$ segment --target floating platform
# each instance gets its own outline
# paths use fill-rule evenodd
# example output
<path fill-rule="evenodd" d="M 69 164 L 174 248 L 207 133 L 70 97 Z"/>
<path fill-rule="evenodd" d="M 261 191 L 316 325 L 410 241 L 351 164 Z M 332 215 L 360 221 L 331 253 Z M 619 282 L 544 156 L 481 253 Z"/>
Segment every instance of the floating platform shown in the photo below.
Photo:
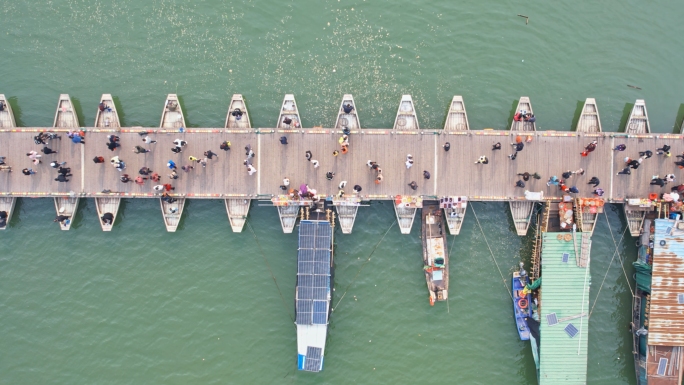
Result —
<path fill-rule="evenodd" d="M 650 125 L 647 112 L 645 101 L 641 99 L 637 99 L 635 103 L 631 112 L 625 128 L 625 132 L 629 134 L 646 134 L 650 133 Z"/>
<path fill-rule="evenodd" d="M 445 131 L 465 131 L 469 130 L 469 125 L 466 111 L 463 99 L 463 96 L 457 95 L 453 97 L 451 102 L 445 123 L 444 128 Z"/>
<path fill-rule="evenodd" d="M 418 122 L 417 116 L 413 101 L 411 95 L 403 95 L 400 103 L 393 128 L 395 130 L 419 130 L 420 128 Z"/>
<path fill-rule="evenodd" d="M 361 128 L 358 116 L 358 112 L 352 94 L 345 94 L 342 101 L 334 127 L 335 128 L 340 130 L 346 127 L 350 130 L 356 130 Z M 348 104 L 355 108 L 349 113 L 344 112 L 344 106 Z"/>
<path fill-rule="evenodd" d="M 536 122 L 521 121 L 517 121 L 513 120 L 511 126 L 511 131 L 536 131 Z M 522 96 L 519 100 L 517 107 L 514 113 L 517 113 L 521 111 L 525 111 L 531 114 L 534 114 L 529 97 Z"/>
<path fill-rule="evenodd" d="M 602 132 L 601 124 L 597 106 L 595 98 L 586 98 L 580 117 L 577 124 L 576 131 L 584 133 L 597 133 Z"/>
<path fill-rule="evenodd" d="M 0 101 L 4 106 L 3 111 L 0 111 L 0 128 L 9 128 L 16 127 L 15 119 L 13 113 L 11 106 L 7 100 L 4 94 L 0 94 Z"/>
<path fill-rule="evenodd" d="M 95 197 L 95 204 L 97 211 L 98 217 L 102 230 L 107 232 L 111 231 L 116 220 L 121 201 L 117 194 L 102 193 L 107 196 Z M 100 101 L 106 108 L 102 112 L 98 106 L 95 122 L 95 128 L 103 130 L 109 129 L 118 133 L 118 131 L 121 127 L 120 121 L 113 98 L 111 94 L 103 94 Z M 106 224 L 102 218 L 105 213 L 109 213 L 113 215 L 112 223 Z"/>
<path fill-rule="evenodd" d="M 224 127 L 226 129 L 247 129 L 251 128 L 251 124 L 247 108 L 242 95 L 240 94 L 234 94 L 231 99 L 226 118 L 226 121 Z M 241 109 L 240 110 L 243 114 L 239 120 L 231 114 L 237 109 Z"/>
<path fill-rule="evenodd" d="M 248 198 L 232 198 L 230 199 L 224 199 L 225 204 L 230 224 L 233 232 L 238 233 L 242 232 L 244 226 L 246 222 L 248 213 L 249 212 L 251 200 Z"/>
<path fill-rule="evenodd" d="M 279 117 L 276 126 L 277 129 L 290 129 L 301 128 L 301 120 L 295 99 L 293 94 L 286 94 L 283 101 L 280 111 Z M 293 120 L 290 124 L 283 123 L 286 118 Z"/>

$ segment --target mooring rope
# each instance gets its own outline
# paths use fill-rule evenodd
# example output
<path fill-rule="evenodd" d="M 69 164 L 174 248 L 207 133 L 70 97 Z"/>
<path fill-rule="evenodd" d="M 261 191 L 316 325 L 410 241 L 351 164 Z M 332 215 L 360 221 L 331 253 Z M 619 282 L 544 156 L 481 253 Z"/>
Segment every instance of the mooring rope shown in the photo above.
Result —
<path fill-rule="evenodd" d="M 397 222 L 396 218 L 395 220 L 390 226 L 381 238 L 374 247 L 364 263 L 362 265 L 357 272 L 354 278 L 346 288 L 342 296 L 338 301 L 336 305 L 332 308 L 332 312 L 336 310 L 340 303 L 346 295 L 349 289 L 355 282 L 360 273 L 366 265 L 370 260 L 372 256 L 380 244 L 391 229 Z"/>
<path fill-rule="evenodd" d="M 590 318 L 597 303 L 600 295 L 600 293 L 604 284 L 615 257 L 618 253 L 618 246 L 622 241 L 626 232 L 630 227 L 627 225 L 618 243 L 615 242 L 609 223 L 609 229 L 611 233 L 611 237 L 612 237 L 615 244 L 615 250 L 605 274 L 604 275 L 602 282 L 597 293 L 597 295 L 589 313 L 588 318 Z M 630 284 L 628 278 L 627 281 L 629 287 L 633 297 L 635 292 L 633 292 Z M 606 220 L 609 222 L 606 214 Z M 623 269 L 624 272 L 624 266 Z M 625 275 L 626 277 L 626 272 Z"/>
<path fill-rule="evenodd" d="M 255 233 L 249 221 L 247 221 L 247 225 L 252 233 L 254 237 L 256 243 L 260 251 L 262 257 L 267 267 L 274 282 L 286 311 L 292 322 L 294 323 L 294 319 L 289 310 L 288 309 L 287 305 L 281 290 L 278 285 L 277 280 L 271 268 Z"/>
<path fill-rule="evenodd" d="M 486 244 L 490 252 L 492 258 L 501 276 L 502 280 L 502 282 L 504 286 L 508 292 L 512 300 L 514 298 L 510 289 L 507 285 L 506 279 L 503 274 L 500 268 L 492 250 L 488 242 L 485 234 L 477 216 L 473 206 L 471 203 L 469 206 L 473 212 L 475 216 L 478 225 L 484 238 Z"/>
<path fill-rule="evenodd" d="M 619 258 L 622 269 L 627 283 L 632 294 L 633 297 L 634 295 L 634 291 L 631 286 L 628 276 L 624 267 L 624 260 L 623 258 Z M 608 224 L 610 233 L 615 247 L 617 251 L 618 244 L 615 241 L 610 223 L 606 214 L 606 220 Z M 629 225 L 628 223 L 621 237 L 620 242 L 623 239 L 627 229 L 629 229 Z"/>

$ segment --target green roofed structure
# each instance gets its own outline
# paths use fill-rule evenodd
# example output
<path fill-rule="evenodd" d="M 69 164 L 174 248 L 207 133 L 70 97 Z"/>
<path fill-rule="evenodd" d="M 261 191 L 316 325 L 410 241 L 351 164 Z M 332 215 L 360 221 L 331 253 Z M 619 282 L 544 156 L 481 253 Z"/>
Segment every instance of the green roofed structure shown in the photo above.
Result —
<path fill-rule="evenodd" d="M 541 253 L 541 274 L 544 283 L 541 288 L 539 305 L 535 317 L 539 322 L 539 333 L 540 341 L 533 339 L 532 344 L 538 372 L 539 385 L 586 384 L 588 335 L 589 291 L 591 280 L 589 268 L 590 262 L 591 232 L 542 232 Z"/>

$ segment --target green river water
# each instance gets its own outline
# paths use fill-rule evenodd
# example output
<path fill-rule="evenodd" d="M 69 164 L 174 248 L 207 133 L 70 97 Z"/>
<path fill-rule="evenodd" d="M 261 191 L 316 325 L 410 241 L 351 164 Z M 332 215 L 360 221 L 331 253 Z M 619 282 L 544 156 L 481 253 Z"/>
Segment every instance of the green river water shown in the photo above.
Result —
<path fill-rule="evenodd" d="M 284 93 L 295 93 L 304 126 L 332 125 L 343 93 L 353 93 L 363 127 L 391 127 L 402 93 L 413 94 L 422 128 L 441 128 L 451 96 L 463 94 L 472 129 L 506 128 L 518 97 L 530 96 L 540 129 L 570 130 L 585 97 L 596 97 L 604 131 L 618 131 L 635 98 L 646 99 L 653 132 L 672 132 L 684 113 L 684 79 L 681 75 L 684 6 L 678 1 L 405 1 L 298 0 L 294 1 L 143 1 L 55 0 L 0 2 L 0 92 L 9 97 L 19 126 L 51 126 L 59 93 L 70 93 L 84 126 L 92 126 L 100 94 L 114 94 L 124 125 L 156 126 L 166 93 L 179 93 L 189 127 L 220 127 L 232 93 L 245 95 L 254 127 L 273 127 Z M 459 236 L 448 239 L 452 248 L 450 301 L 430 307 L 421 266 L 420 225 L 415 225 L 411 235 L 400 235 L 396 225 L 382 238 L 395 219 L 391 204 L 376 202 L 361 209 L 351 236 L 336 231 L 335 290 L 323 372 L 315 374 L 296 371 L 296 334 L 293 324 L 297 237 L 282 233 L 275 208 L 253 205 L 244 233 L 232 234 L 222 201 L 190 201 L 177 234 L 166 233 L 156 200 L 125 200 L 112 233 L 101 232 L 93 201 L 83 200 L 71 231 L 63 232 L 52 222 L 55 207 L 49 199 L 21 199 L 9 230 L 0 233 L 0 384 L 407 384 L 428 383 L 489 384 L 535 384 L 536 378 L 529 344 L 518 341 L 509 296 L 471 210 Z M 588 384 L 635 384 L 628 325 L 632 300 L 619 260 L 634 260 L 634 240 L 627 234 L 611 267 L 610 260 L 626 224 L 619 206 L 608 206 L 593 235 L 591 305 L 596 304 L 589 322 Z M 521 260 L 529 260 L 533 236 L 517 237 L 506 203 L 474 203 L 474 207 L 505 280 Z"/>

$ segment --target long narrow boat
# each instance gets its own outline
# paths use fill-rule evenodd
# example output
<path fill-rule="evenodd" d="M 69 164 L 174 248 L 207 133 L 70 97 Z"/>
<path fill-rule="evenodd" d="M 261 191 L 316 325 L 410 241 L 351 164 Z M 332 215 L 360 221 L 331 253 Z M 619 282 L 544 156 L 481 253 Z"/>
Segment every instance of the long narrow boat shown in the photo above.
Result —
<path fill-rule="evenodd" d="M 423 269 L 426 279 L 429 296 L 429 302 L 432 307 L 436 301 L 443 301 L 448 299 L 449 274 L 448 263 L 448 253 L 446 236 L 446 232 L 443 227 L 443 213 L 439 206 L 438 201 L 424 201 L 422 211 L 422 232 L 423 254 Z"/>
<path fill-rule="evenodd" d="M 103 231 L 111 231 L 117 216 L 121 198 L 113 196 L 107 196 L 97 197 L 94 198 L 99 222 Z M 98 107 L 95 120 L 95 127 L 102 129 L 119 129 L 121 126 L 119 117 L 111 94 L 102 94 L 100 102 L 104 109 L 103 111 Z M 111 223 L 106 223 L 102 218 L 107 212 L 113 216 Z"/>
<path fill-rule="evenodd" d="M 250 120 L 247 108 L 243 98 L 241 94 L 234 94 L 231 99 L 227 114 L 225 123 L 224 128 L 229 129 L 240 129 L 251 128 Z"/>
<path fill-rule="evenodd" d="M 115 197 L 95 197 L 95 203 L 99 222 L 103 231 L 111 231 L 114 223 L 116 219 L 121 200 L 121 198 Z M 102 218 L 106 213 L 110 213 L 113 217 L 110 223 L 106 224 Z"/>
<path fill-rule="evenodd" d="M 293 94 L 286 94 L 283 101 L 280 111 L 278 120 L 276 128 L 280 129 L 284 129 L 301 128 L 301 121 L 296 102 Z M 292 121 L 288 124 L 284 123 L 284 119 L 289 119 Z"/>
<path fill-rule="evenodd" d="M 684 368 L 684 335 L 681 331 L 681 316 L 684 305 L 684 284 L 681 278 L 684 274 L 684 226 L 680 220 L 658 219 L 656 212 L 652 211 L 646 215 L 641 234 L 637 242 L 638 256 L 634 263 L 636 286 L 633 300 L 631 329 L 633 337 L 633 355 L 637 385 L 678 385 L 682 383 Z"/>
<path fill-rule="evenodd" d="M 529 228 L 534 208 L 534 202 L 528 201 L 509 201 L 509 205 L 510 209 L 516 229 L 517 234 L 520 236 L 525 236 Z M 522 121 L 517 121 L 514 119 L 511 125 L 511 131 L 521 131 L 532 132 L 536 131 L 536 122 Z M 519 100 L 515 113 L 525 113 L 534 114 L 529 97 L 522 96 Z"/>
<path fill-rule="evenodd" d="M 80 126 L 77 115 L 70 98 L 69 94 L 61 94 L 59 98 L 58 104 L 53 125 L 54 128 L 67 128 L 73 130 L 77 130 Z M 60 228 L 63 230 L 69 230 L 73 221 L 73 217 L 76 213 L 79 201 L 79 196 L 71 196 L 54 197 L 55 208 L 58 216 L 67 216 L 68 220 L 60 222 Z M 79 146 L 79 150 L 83 151 L 83 147 Z"/>
<path fill-rule="evenodd" d="M 62 216 L 66 216 L 69 218 L 67 220 L 60 222 L 60 226 L 61 230 L 69 230 L 73 221 L 73 218 L 77 210 L 78 205 L 79 201 L 79 197 L 66 197 L 55 197 L 54 202 L 57 215 Z"/>
<path fill-rule="evenodd" d="M 511 125 L 511 131 L 536 131 L 536 122 L 524 121 L 523 120 L 517 121 L 514 119 Z M 522 96 L 519 100 L 515 113 L 525 113 L 534 114 L 531 103 L 529 97 Z"/>
<path fill-rule="evenodd" d="M 176 129 L 185 128 L 186 125 L 182 109 L 176 94 L 168 94 L 166 101 L 165 101 L 160 124 L 160 128 L 165 129 Z"/>
<path fill-rule="evenodd" d="M 69 94 L 61 94 L 59 98 L 58 105 L 56 111 L 54 120 L 53 127 L 58 128 L 69 128 L 76 129 L 80 126 L 76 112 L 73 107 Z"/>
<path fill-rule="evenodd" d="M 530 329 L 527 322 L 528 318 L 532 316 L 531 308 L 532 298 L 531 292 L 525 294 L 524 292 L 525 286 L 529 283 L 529 279 L 526 274 L 521 277 L 521 273 L 516 271 L 517 272 L 513 272 L 512 281 L 513 304 L 515 321 L 520 340 L 525 341 L 530 339 Z M 523 271 L 521 265 L 521 271 Z"/>
<path fill-rule="evenodd" d="M 101 97 L 100 104 L 103 106 L 104 110 L 100 110 L 99 105 L 97 110 L 95 122 L 95 128 L 110 128 L 114 129 L 122 127 L 121 126 L 117 110 L 111 94 L 103 94 Z"/>
<path fill-rule="evenodd" d="M 7 100 L 4 94 L 0 94 L 0 102 L 3 106 L 3 110 L 0 113 L 0 128 L 11 128 L 16 127 L 15 119 L 12 110 L 11 106 Z"/>
<path fill-rule="evenodd" d="M 419 125 L 413 101 L 411 95 L 403 95 L 397 112 L 393 129 L 398 130 L 419 130 Z"/>
<path fill-rule="evenodd" d="M 4 222 L 5 222 L 3 226 L 0 226 L 0 230 L 4 230 L 8 227 L 11 220 L 15 205 L 16 201 L 16 197 L 0 197 L 0 212 L 4 211 L 7 215 Z"/>
<path fill-rule="evenodd" d="M 295 302 L 298 359 L 297 366 L 299 370 L 314 372 L 319 372 L 323 369 L 325 348 L 331 305 L 332 283 L 331 279 L 333 262 L 334 224 L 331 215 L 332 210 L 326 207 L 324 201 L 319 201 L 317 209 L 311 212 L 311 218 L 300 221 L 299 232 L 299 242 L 297 256 L 298 263 Z"/>
<path fill-rule="evenodd" d="M 166 202 L 160 198 L 160 203 L 164 221 L 166 228 L 168 232 L 175 232 L 180 222 L 181 217 L 184 209 L 185 198 L 175 198 L 176 200 L 172 203 Z"/>
<path fill-rule="evenodd" d="M 586 133 L 597 133 L 602 132 L 601 124 L 596 102 L 595 98 L 586 98 L 580 117 L 577 124 L 576 131 Z"/>
<path fill-rule="evenodd" d="M 352 94 L 345 94 L 339 109 L 337 118 L 334 127 L 338 129 L 348 128 L 350 130 L 356 130 L 360 128 L 360 124 L 358 116 L 358 112 Z M 344 108 L 348 105 L 354 108 L 350 113 L 345 113 Z"/>
<path fill-rule="evenodd" d="M 463 97 L 459 95 L 455 95 L 452 100 L 447 116 L 444 127 L 444 131 L 464 131 L 469 130 L 469 125 L 466 111 L 463 99 Z"/>
<path fill-rule="evenodd" d="M 241 232 L 246 222 L 247 216 L 250 208 L 250 204 L 251 200 L 248 198 L 232 198 L 228 199 L 224 199 L 224 201 L 229 219 L 230 224 L 233 232 L 237 233 Z"/>
<path fill-rule="evenodd" d="M 631 134 L 645 134 L 650 133 L 650 126 L 646 107 L 644 99 L 637 99 L 630 114 L 628 121 L 625 128 L 626 133 Z"/>

